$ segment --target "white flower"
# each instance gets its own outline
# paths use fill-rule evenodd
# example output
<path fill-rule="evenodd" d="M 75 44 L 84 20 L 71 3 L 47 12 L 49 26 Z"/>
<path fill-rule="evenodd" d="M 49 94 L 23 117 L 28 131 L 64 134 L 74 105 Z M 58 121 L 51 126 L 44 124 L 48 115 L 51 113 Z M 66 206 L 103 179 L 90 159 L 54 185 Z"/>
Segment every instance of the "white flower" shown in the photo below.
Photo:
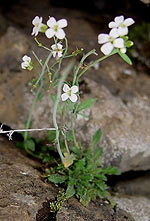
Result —
<path fill-rule="evenodd" d="M 34 25 L 33 29 L 32 34 L 33 35 L 37 36 L 39 31 L 40 31 L 41 27 L 45 24 L 42 23 L 43 18 L 42 20 L 42 17 L 37 16 L 32 20 L 32 24 Z"/>
<path fill-rule="evenodd" d="M 117 28 L 113 28 L 110 32 L 109 34 L 99 34 L 98 37 L 98 42 L 99 44 L 103 44 L 103 43 L 105 44 L 101 47 L 101 51 L 106 55 L 109 55 L 115 47 L 116 48 L 122 48 L 126 47 L 124 45 L 124 41 L 121 37 L 120 39 Z"/>
<path fill-rule="evenodd" d="M 79 90 L 77 86 L 75 85 L 70 88 L 67 84 L 64 84 L 63 89 L 64 92 L 66 92 L 61 95 L 62 101 L 65 101 L 69 98 L 72 102 L 76 102 L 77 100 L 77 95 L 74 93 L 77 93 Z"/>
<path fill-rule="evenodd" d="M 53 51 L 52 50 L 53 57 L 59 58 L 62 57 L 63 48 L 62 50 L 63 46 L 63 45 L 59 43 L 55 44 L 54 43 L 51 47 Z"/>
<path fill-rule="evenodd" d="M 123 36 L 128 34 L 128 26 L 132 25 L 134 22 L 135 21 L 131 18 L 128 18 L 124 20 L 124 16 L 119 16 L 115 17 L 114 21 L 110 22 L 108 26 L 110 27 L 108 28 L 118 28 L 118 32 L 120 36 Z"/>
<path fill-rule="evenodd" d="M 49 38 L 53 38 L 51 37 L 55 36 L 59 39 L 61 39 L 65 38 L 65 33 L 63 29 L 61 29 L 67 26 L 67 21 L 66 19 L 62 19 L 58 21 L 55 21 L 57 20 L 53 17 L 50 17 L 48 21 L 47 22 L 48 27 L 49 27 L 46 31 L 45 33 L 48 39 Z"/>
<path fill-rule="evenodd" d="M 22 69 L 27 69 L 29 66 L 30 68 L 31 58 L 26 55 L 25 56 L 24 55 L 22 59 L 23 61 L 21 64 Z"/>

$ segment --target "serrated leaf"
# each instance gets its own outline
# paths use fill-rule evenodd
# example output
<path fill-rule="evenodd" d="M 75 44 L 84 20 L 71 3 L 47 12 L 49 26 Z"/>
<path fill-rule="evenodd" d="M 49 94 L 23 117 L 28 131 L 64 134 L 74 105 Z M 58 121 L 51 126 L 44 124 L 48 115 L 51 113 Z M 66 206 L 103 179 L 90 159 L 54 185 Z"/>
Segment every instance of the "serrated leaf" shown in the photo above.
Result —
<path fill-rule="evenodd" d="M 48 180 L 56 184 L 61 183 L 62 183 L 67 180 L 67 176 L 59 175 L 61 174 L 55 173 L 57 174 L 50 175 L 48 178 Z"/>
<path fill-rule="evenodd" d="M 33 140 L 32 139 L 28 139 L 24 141 L 24 148 L 32 151 L 35 151 L 35 144 Z"/>
<path fill-rule="evenodd" d="M 119 56 L 120 55 L 122 59 L 130 65 L 132 65 L 132 61 L 130 59 L 125 53 L 121 53 L 119 49 L 118 52 Z"/>
<path fill-rule="evenodd" d="M 75 194 L 75 190 L 73 185 L 69 183 L 67 187 L 66 194 L 66 198 L 70 198 L 71 197 Z"/>
<path fill-rule="evenodd" d="M 96 98 L 91 98 L 87 99 L 82 102 L 78 105 L 77 112 L 78 113 L 93 106 L 95 104 L 96 100 Z"/>
<path fill-rule="evenodd" d="M 93 137 L 91 146 L 92 148 L 95 147 L 96 144 L 100 141 L 102 134 L 101 129 L 98 129 L 94 135 Z"/>

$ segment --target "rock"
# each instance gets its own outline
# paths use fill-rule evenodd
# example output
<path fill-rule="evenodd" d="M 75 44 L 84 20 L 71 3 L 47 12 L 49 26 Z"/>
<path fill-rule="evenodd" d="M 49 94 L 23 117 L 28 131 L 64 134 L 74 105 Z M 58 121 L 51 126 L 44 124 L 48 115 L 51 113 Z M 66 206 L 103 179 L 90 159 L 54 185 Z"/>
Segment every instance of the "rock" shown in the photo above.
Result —
<path fill-rule="evenodd" d="M 41 178 L 41 173 L 37 170 L 41 170 L 42 166 L 39 162 L 31 159 L 23 154 L 25 153 L 16 148 L 14 144 L 6 139 L 0 136 L 0 202 L 0 220 L 3 221 L 32 221 L 36 220 L 39 221 L 43 220 L 47 221 L 56 219 L 52 219 L 53 214 L 50 211 L 49 203 L 53 201 L 58 193 L 58 189 L 49 183 L 43 182 Z M 90 221 L 91 219 L 94 221 L 98 220 L 109 221 L 117 220 L 120 221 L 134 221 L 134 219 L 127 213 L 121 209 L 118 208 L 116 211 L 106 202 L 100 200 L 90 204 L 87 208 L 83 207 L 76 199 L 69 199 L 64 205 L 61 211 L 58 213 L 57 218 L 58 221 L 65 220 L 85 220 Z"/>
<path fill-rule="evenodd" d="M 88 207 L 84 207 L 75 199 L 70 199 L 68 203 L 63 206 L 61 211 L 57 214 L 56 219 L 58 221 L 82 221 L 86 220 L 89 221 L 113 221 L 113 220 L 118 221 L 134 221 L 134 219 L 127 213 L 122 210 L 118 209 L 120 208 L 112 209 L 111 206 L 106 202 L 101 201 L 99 202 L 92 202 Z"/>
<path fill-rule="evenodd" d="M 119 196 L 114 197 L 114 199 L 119 207 L 120 208 L 124 210 L 130 214 L 136 221 L 149 221 L 150 219 L 150 200 L 145 197 L 135 196 L 130 196 L 126 195 L 122 196 L 119 195 Z"/>
<path fill-rule="evenodd" d="M 56 189 L 52 186 L 43 182 L 40 177 L 41 173 L 37 170 L 42 166 L 39 162 L 33 160 L 26 156 L 22 154 L 20 150 L 16 148 L 12 142 L 0 137 L 0 200 L 0 220 L 3 221 L 28 221 L 35 220 L 40 210 L 49 202 L 55 198 L 56 193 Z M 50 208 L 49 211 L 45 214 L 45 218 L 50 216 Z"/>

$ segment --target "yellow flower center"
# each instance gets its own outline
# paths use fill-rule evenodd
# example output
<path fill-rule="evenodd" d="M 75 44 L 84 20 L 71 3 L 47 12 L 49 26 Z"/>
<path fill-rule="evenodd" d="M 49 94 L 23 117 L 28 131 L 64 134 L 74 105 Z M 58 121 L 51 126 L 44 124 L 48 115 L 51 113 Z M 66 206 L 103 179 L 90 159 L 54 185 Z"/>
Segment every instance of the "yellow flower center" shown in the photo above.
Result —
<path fill-rule="evenodd" d="M 53 30 L 57 32 L 58 30 L 58 25 L 55 25 L 53 28 Z"/>
<path fill-rule="evenodd" d="M 69 98 L 71 96 L 72 92 L 70 89 L 68 92 L 67 91 Z"/>

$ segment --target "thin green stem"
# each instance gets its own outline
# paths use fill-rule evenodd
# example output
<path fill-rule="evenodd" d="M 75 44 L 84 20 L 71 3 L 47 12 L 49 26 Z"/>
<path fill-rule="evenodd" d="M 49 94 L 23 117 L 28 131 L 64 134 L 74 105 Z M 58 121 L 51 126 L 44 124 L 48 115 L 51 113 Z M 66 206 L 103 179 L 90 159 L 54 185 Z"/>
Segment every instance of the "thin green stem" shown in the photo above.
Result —
<path fill-rule="evenodd" d="M 84 68 L 79 74 L 77 77 L 77 82 L 81 76 L 90 68 L 94 66 L 96 64 L 104 60 L 112 55 L 116 54 L 118 52 L 115 50 L 109 55 L 107 55 L 100 58 L 93 62 L 89 65 Z"/>
<path fill-rule="evenodd" d="M 74 117 L 72 113 L 71 114 L 71 127 L 73 139 L 75 145 L 79 150 L 79 145 L 76 138 L 75 134 L 74 123 Z"/>
<path fill-rule="evenodd" d="M 82 66 L 85 59 L 92 54 L 97 55 L 97 52 L 96 54 L 95 49 L 92 50 L 82 57 L 81 61 L 80 62 L 76 68 L 74 73 L 73 84 L 74 85 L 76 81 L 77 77 L 79 71 Z"/>
<path fill-rule="evenodd" d="M 59 129 L 58 127 L 56 118 L 57 112 L 58 107 L 60 99 L 62 86 L 66 78 L 73 66 L 74 62 L 71 62 L 67 67 L 66 69 L 62 71 L 63 74 L 60 79 L 57 87 L 57 93 L 56 100 L 54 105 L 53 116 L 53 123 L 56 130 L 56 136 L 57 146 L 57 150 L 60 156 L 62 163 L 64 162 L 64 157 L 61 151 L 59 139 Z"/>

